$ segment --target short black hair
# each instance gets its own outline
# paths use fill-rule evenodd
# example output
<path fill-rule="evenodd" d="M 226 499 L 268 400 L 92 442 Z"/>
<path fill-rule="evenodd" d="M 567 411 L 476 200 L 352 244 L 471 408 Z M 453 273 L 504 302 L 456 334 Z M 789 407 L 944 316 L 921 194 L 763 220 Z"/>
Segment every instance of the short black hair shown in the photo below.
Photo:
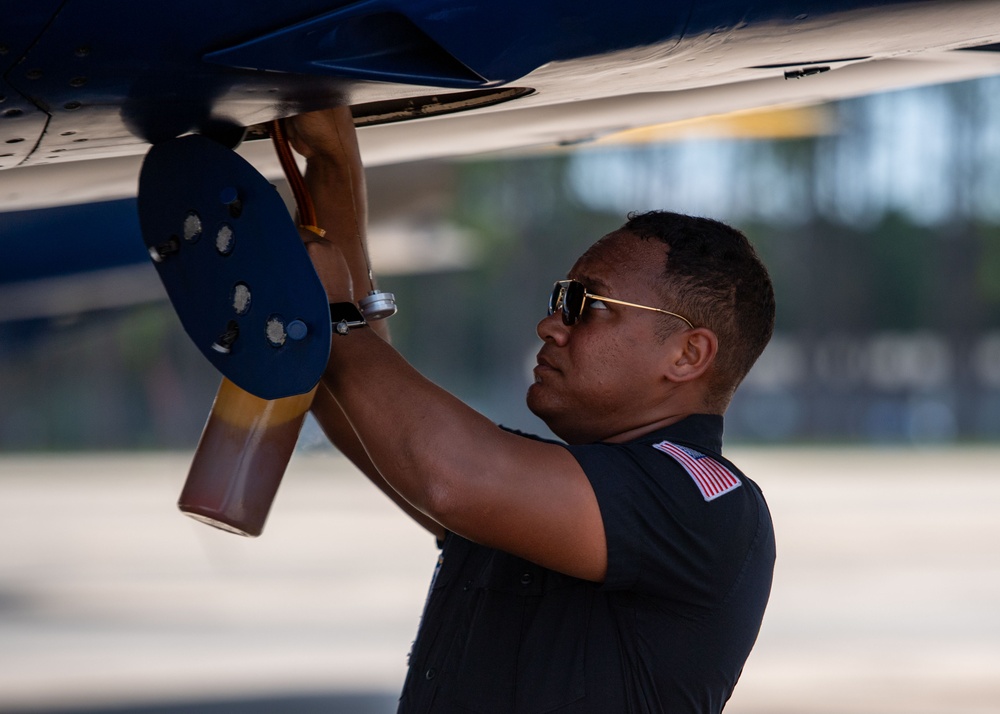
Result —
<path fill-rule="evenodd" d="M 719 221 L 664 211 L 651 211 L 644 213 L 630 213 L 620 230 L 645 240 L 657 239 L 667 245 L 667 256 L 663 276 L 665 297 L 696 325 L 710 328 L 719 338 L 719 349 L 710 383 L 709 401 L 723 408 L 771 339 L 774 330 L 775 302 L 773 287 L 767 270 L 753 247 L 743 233 Z"/>

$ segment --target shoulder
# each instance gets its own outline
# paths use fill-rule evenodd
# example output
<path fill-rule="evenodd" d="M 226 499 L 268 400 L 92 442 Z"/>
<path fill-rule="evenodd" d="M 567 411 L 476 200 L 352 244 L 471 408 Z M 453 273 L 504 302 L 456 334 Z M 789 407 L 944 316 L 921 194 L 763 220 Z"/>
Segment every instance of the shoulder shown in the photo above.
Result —
<path fill-rule="evenodd" d="M 699 446 L 660 438 L 639 440 L 623 444 L 596 444 L 567 447 L 580 464 L 596 489 L 610 488 L 617 492 L 638 489 L 642 491 L 651 489 L 668 493 L 680 504 L 695 506 L 699 503 L 727 502 L 724 497 L 743 488 L 749 481 L 736 466 L 718 454 Z"/>
<path fill-rule="evenodd" d="M 599 444 L 569 447 L 594 487 L 607 535 L 609 563 L 607 585 L 614 587 L 631 587 L 644 582 L 658 590 L 677 592 L 686 584 L 692 587 L 685 597 L 705 601 L 712 597 L 702 589 L 710 582 L 715 597 L 726 591 L 737 575 L 747 557 L 771 537 L 771 521 L 758 487 L 729 461 L 702 446 L 659 438 L 639 440 L 625 444 Z"/>

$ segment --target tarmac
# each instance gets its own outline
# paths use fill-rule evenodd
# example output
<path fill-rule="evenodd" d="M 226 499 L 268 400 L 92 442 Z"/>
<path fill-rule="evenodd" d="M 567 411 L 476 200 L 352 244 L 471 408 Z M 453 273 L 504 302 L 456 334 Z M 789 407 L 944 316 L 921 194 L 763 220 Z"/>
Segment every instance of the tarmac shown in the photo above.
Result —
<path fill-rule="evenodd" d="M 181 516 L 174 506 L 189 465 L 190 454 L 74 454 L 62 456 L 0 456 L 0 712 L 192 714 L 271 713 L 386 714 L 393 711 L 436 557 L 435 544 L 337 454 L 294 456 L 262 537 L 246 540 Z M 983 714 L 1000 712 L 1000 447 L 922 449 L 735 448 L 726 453 L 761 485 L 772 509 L 778 540 L 778 560 L 772 597 L 760 636 L 726 712 L 730 714 Z"/>

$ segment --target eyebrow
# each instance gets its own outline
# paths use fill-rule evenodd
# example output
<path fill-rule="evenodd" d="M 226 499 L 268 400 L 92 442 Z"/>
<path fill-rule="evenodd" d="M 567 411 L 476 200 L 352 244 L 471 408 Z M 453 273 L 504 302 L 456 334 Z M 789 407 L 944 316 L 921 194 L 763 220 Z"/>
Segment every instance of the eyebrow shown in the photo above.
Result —
<path fill-rule="evenodd" d="M 574 279 L 581 283 L 587 288 L 588 292 L 593 292 L 602 293 L 609 297 L 613 297 L 610 286 L 599 278 L 595 278 L 585 275 L 579 275 L 575 277 L 569 276 L 570 279 Z"/>

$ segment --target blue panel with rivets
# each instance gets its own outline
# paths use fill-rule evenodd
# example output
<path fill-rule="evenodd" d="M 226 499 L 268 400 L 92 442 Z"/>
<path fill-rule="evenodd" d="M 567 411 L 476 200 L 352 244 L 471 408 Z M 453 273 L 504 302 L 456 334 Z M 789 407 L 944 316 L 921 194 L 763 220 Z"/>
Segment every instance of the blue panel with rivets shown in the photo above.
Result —
<path fill-rule="evenodd" d="M 49 117 L 23 97 L 0 77 L 0 170 L 16 167 L 27 158 L 35 148 L 43 134 Z"/>
<path fill-rule="evenodd" d="M 42 32 L 60 5 L 61 0 L 40 0 L 32 3 L 0 3 L 0 169 L 12 168 L 18 165 L 28 157 L 37 145 L 45 130 L 48 115 L 15 88 L 6 78 L 6 74 L 20 63 L 22 55 Z"/>
<path fill-rule="evenodd" d="M 182 324 L 198 348 L 220 372 L 243 389 L 266 400 L 307 392 L 318 382 L 329 356 L 331 328 L 325 292 L 284 204 L 274 187 L 239 155 L 212 140 L 192 134 L 155 145 L 145 159 L 139 181 L 138 210 L 143 239 Z"/>

